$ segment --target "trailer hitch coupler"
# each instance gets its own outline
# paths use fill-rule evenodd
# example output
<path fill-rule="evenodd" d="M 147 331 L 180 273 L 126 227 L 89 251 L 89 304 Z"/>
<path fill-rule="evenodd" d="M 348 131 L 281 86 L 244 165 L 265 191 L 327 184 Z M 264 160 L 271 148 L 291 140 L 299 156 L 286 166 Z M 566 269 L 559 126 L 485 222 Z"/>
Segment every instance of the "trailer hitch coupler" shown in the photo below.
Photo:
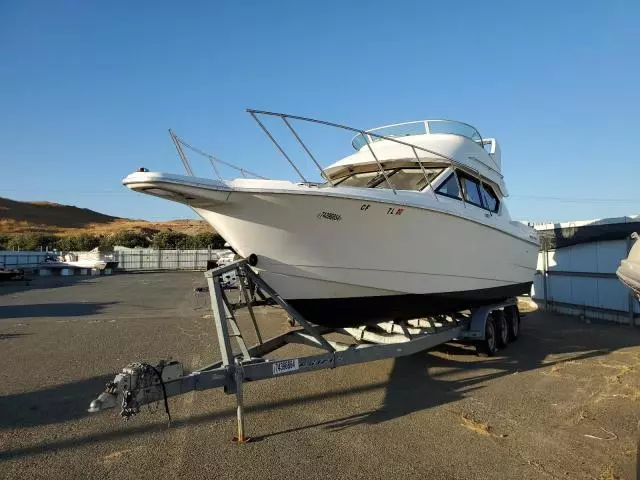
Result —
<path fill-rule="evenodd" d="M 90 413 L 94 413 L 111 408 L 115 407 L 117 402 L 117 396 L 112 393 L 108 392 L 103 392 L 95 399 L 91 402 L 88 411 Z"/>

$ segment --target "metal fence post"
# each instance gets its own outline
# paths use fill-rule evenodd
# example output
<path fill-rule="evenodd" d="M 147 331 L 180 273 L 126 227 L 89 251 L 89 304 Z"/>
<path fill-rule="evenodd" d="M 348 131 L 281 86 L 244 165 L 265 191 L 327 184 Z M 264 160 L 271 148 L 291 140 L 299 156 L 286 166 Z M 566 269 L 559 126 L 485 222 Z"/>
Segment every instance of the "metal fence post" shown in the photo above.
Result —
<path fill-rule="evenodd" d="M 142 248 L 139 252 L 139 267 L 141 271 L 143 268 L 143 253 Z"/>
<path fill-rule="evenodd" d="M 160 249 L 158 249 L 157 260 L 157 269 L 160 270 L 161 268 L 162 250 Z"/>
<path fill-rule="evenodd" d="M 199 250 L 196 249 L 195 252 L 195 257 L 194 261 L 193 270 L 197 270 L 198 268 L 198 258 Z"/>
<path fill-rule="evenodd" d="M 180 250 L 178 249 L 176 249 L 176 269 L 179 270 L 180 270 Z"/>

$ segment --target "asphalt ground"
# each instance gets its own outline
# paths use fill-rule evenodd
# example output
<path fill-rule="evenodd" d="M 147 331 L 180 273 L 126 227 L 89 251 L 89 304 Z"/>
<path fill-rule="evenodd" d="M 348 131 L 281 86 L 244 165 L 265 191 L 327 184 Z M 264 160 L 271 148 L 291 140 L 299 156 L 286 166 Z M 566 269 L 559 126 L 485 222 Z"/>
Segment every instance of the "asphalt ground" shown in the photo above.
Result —
<path fill-rule="evenodd" d="M 246 432 L 256 440 L 239 446 L 230 441 L 235 432 L 235 398 L 217 390 L 189 393 L 169 400 L 174 424 L 169 428 L 161 405 L 153 415 L 147 410 L 124 424 L 115 410 L 94 414 L 86 413 L 89 403 L 120 368 L 135 360 L 156 361 L 170 356 L 193 368 L 217 360 L 217 342 L 206 295 L 194 295 L 194 288 L 205 284 L 202 273 L 150 273 L 92 277 L 37 278 L 29 287 L 18 284 L 0 286 L 0 478 L 109 478 L 128 479 L 165 478 L 285 478 L 594 479 L 634 479 L 640 415 L 640 329 L 619 325 L 585 323 L 575 318 L 536 311 L 523 318 L 521 338 L 491 359 L 477 357 L 471 347 L 451 343 L 417 355 L 250 383 L 245 388 Z M 277 307 L 264 306 L 256 311 L 266 337 L 287 329 L 286 317 Z M 308 351 L 308 347 L 289 345 L 273 356 L 299 355 Z"/>

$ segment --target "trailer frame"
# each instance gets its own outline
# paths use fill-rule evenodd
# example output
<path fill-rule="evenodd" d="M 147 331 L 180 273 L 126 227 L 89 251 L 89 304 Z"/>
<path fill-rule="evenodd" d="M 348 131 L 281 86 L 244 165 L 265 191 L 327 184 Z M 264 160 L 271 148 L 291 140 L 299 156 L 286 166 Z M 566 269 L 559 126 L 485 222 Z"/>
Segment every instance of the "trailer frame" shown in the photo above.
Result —
<path fill-rule="evenodd" d="M 504 330 L 493 318 L 493 312 L 508 312 L 510 315 L 495 315 L 512 331 L 515 322 L 517 327 L 511 339 L 517 338 L 520 319 L 515 298 L 473 309 L 467 313 L 458 312 L 448 315 L 395 322 L 391 321 L 353 328 L 329 328 L 312 324 L 303 317 L 251 268 L 251 261 L 244 258 L 205 272 L 220 352 L 221 360 L 185 375 L 182 363 L 171 360 L 164 360 L 155 365 L 136 363 L 126 366 L 90 405 L 89 412 L 96 412 L 114 407 L 120 402 L 122 415 L 125 419 L 139 412 L 141 406 L 163 400 L 169 415 L 167 398 L 194 391 L 222 388 L 226 394 L 235 394 L 237 406 L 237 434 L 234 440 L 242 444 L 250 439 L 245 434 L 243 398 L 243 383 L 324 369 L 409 355 L 455 340 L 475 342 L 485 354 L 492 355 L 506 338 Z M 292 326 L 299 325 L 282 334 L 263 340 L 253 308 L 257 297 L 273 299 L 290 317 Z M 224 274 L 235 271 L 239 293 L 251 319 L 258 343 L 251 347 L 247 346 L 235 315 L 239 307 L 230 305 L 222 279 Z M 286 345 L 296 343 L 319 348 L 322 353 L 275 360 L 264 358 L 270 353 Z M 324 337 L 332 332 L 348 336 L 350 343 L 332 340 Z M 232 339 L 236 344 L 236 354 L 232 347 Z"/>

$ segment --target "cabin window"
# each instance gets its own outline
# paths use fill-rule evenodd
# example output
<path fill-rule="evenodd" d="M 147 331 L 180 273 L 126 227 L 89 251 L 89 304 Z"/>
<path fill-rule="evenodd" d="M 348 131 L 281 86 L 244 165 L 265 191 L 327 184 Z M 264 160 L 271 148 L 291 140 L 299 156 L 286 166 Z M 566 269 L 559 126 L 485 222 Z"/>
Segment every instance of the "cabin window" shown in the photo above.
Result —
<path fill-rule="evenodd" d="M 464 194 L 464 197 L 466 201 L 480 207 L 484 207 L 483 206 L 481 198 L 479 181 L 475 178 L 464 175 L 461 175 L 460 178 Z"/>
<path fill-rule="evenodd" d="M 492 188 L 482 182 L 481 187 L 481 192 L 483 200 L 485 207 L 492 212 L 497 212 L 499 205 L 499 201 Z"/>
<path fill-rule="evenodd" d="M 479 180 L 465 173 L 457 172 L 457 176 L 453 172 L 438 188 L 436 193 L 454 198 L 461 199 L 461 190 L 464 194 L 464 201 L 495 213 L 499 208 L 499 200 L 492 187 L 480 182 Z"/>
<path fill-rule="evenodd" d="M 421 191 L 434 179 L 443 171 L 443 168 L 425 168 L 427 179 L 421 169 L 417 168 L 405 168 L 401 169 L 389 169 L 385 171 L 391 185 L 394 189 L 399 190 Z M 374 172 L 358 173 L 352 174 L 336 182 L 336 185 L 353 187 L 386 189 L 390 188 L 384 176 L 380 171 L 372 171 Z"/>
<path fill-rule="evenodd" d="M 377 182 L 379 177 L 383 178 L 378 171 L 373 172 L 359 173 L 353 174 L 338 183 L 340 186 L 359 187 L 367 187 L 371 184 Z"/>
<path fill-rule="evenodd" d="M 431 181 L 441 173 L 443 169 L 441 168 L 425 168 L 427 179 L 421 169 L 406 168 L 392 171 L 387 171 L 387 176 L 392 187 L 397 190 L 403 190 L 420 191 L 428 186 L 429 181 Z M 374 187 L 376 188 L 388 188 L 390 187 L 384 179 Z"/>
<path fill-rule="evenodd" d="M 437 189 L 437 193 L 450 197 L 461 199 L 459 184 L 456 176 L 453 172 Z"/>

